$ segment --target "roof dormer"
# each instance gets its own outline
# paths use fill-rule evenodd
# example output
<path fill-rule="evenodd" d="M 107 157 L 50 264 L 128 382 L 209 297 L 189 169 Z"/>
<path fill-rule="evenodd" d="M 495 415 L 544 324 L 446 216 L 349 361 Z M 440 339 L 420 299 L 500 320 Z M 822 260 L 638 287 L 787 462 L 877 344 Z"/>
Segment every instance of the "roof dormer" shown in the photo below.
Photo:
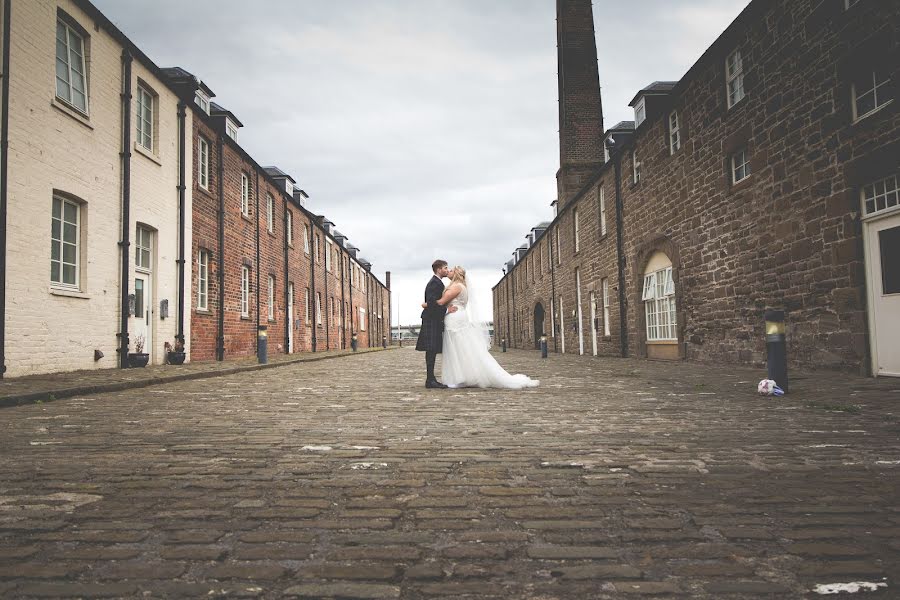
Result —
<path fill-rule="evenodd" d="M 296 198 L 295 187 L 296 182 L 291 176 L 275 166 L 268 166 L 263 168 L 269 176 L 277 182 L 284 192 Z M 309 197 L 301 190 L 296 190 L 301 192 L 304 197 Z"/>
<path fill-rule="evenodd" d="M 634 122 L 634 128 L 637 129 L 648 117 L 652 117 L 658 112 L 657 109 L 665 98 L 670 94 L 672 90 L 678 82 L 676 81 L 656 81 L 639 91 L 629 105 L 634 108 L 635 117 Z"/>
<path fill-rule="evenodd" d="M 232 112 L 214 102 L 210 101 L 210 116 L 217 117 L 224 119 L 224 128 L 226 135 L 236 142 L 238 141 L 238 129 L 242 127 L 242 124 Z"/>

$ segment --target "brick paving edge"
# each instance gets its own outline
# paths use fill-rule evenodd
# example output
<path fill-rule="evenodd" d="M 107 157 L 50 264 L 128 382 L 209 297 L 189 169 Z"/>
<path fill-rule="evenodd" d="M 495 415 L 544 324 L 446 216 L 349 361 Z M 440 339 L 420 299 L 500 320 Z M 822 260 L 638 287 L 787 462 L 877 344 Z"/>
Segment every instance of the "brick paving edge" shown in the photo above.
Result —
<path fill-rule="evenodd" d="M 86 385 L 68 388 L 54 389 L 15 395 L 11 395 L 0 398 L 0 409 L 31 404 L 48 402 L 76 396 L 120 391 L 182 381 L 203 379 L 246 372 L 255 371 L 293 365 L 305 362 L 310 362 L 354 356 L 358 356 L 368 353 L 399 349 L 393 346 L 386 348 L 374 348 L 364 349 L 360 352 L 347 352 L 339 354 L 324 355 L 308 354 L 296 359 L 264 364 L 258 364 L 234 367 L 217 370 L 166 376 L 139 380 L 92 385 Z"/>

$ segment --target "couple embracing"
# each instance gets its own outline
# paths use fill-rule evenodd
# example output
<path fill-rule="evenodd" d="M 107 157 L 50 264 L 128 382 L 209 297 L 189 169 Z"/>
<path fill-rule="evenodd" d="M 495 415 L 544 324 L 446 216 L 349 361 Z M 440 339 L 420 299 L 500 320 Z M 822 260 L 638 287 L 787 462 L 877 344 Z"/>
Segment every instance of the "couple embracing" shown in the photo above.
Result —
<path fill-rule="evenodd" d="M 449 269 L 447 261 L 437 260 L 431 265 L 434 275 L 426 287 L 422 315 L 422 325 L 416 346 L 417 350 L 425 352 L 427 372 L 426 388 L 453 388 L 468 387 L 518 389 L 537 386 L 540 382 L 521 374 L 511 375 L 500 366 L 489 352 L 490 338 L 487 323 L 478 322 L 475 296 L 467 279 L 465 269 L 459 266 Z M 437 354 L 442 354 L 442 383 L 437 380 L 434 371 Z M 445 287 L 441 278 L 450 278 L 450 284 Z"/>

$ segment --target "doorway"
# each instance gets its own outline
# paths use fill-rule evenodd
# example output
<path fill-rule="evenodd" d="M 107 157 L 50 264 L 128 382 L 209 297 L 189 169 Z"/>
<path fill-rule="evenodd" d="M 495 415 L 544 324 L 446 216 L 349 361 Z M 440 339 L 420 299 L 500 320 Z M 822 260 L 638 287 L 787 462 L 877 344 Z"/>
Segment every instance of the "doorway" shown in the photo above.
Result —
<path fill-rule="evenodd" d="M 869 324 L 873 375 L 900 377 L 900 210 L 895 210 L 886 215 L 867 221 L 864 228 L 864 236 L 869 306 Z"/>
<path fill-rule="evenodd" d="M 294 350 L 294 285 L 291 281 L 288 285 L 288 299 L 287 310 L 288 332 L 288 347 L 287 351 L 290 355 Z"/>
<path fill-rule="evenodd" d="M 544 327 L 545 311 L 541 303 L 537 303 L 534 310 L 534 333 L 535 349 L 539 350 L 541 346 L 540 347 L 541 338 L 544 334 Z"/>

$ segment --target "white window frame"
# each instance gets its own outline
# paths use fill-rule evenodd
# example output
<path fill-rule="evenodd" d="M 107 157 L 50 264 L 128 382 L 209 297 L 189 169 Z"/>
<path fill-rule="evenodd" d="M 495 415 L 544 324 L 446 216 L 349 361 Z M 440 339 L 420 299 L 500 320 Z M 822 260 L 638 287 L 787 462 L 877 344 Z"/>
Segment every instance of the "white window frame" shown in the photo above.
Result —
<path fill-rule="evenodd" d="M 198 285 L 197 310 L 208 310 L 208 276 L 209 252 L 205 250 L 198 250 Z"/>
<path fill-rule="evenodd" d="M 639 160 L 637 155 L 636 150 L 632 150 L 631 156 L 632 160 L 633 174 L 633 185 L 639 184 L 641 177 L 641 164 Z"/>
<path fill-rule="evenodd" d="M 241 172 L 241 214 L 246 217 L 249 217 L 250 193 L 250 179 L 246 172 Z"/>
<path fill-rule="evenodd" d="M 640 126 L 640 124 L 646 120 L 646 112 L 645 97 L 642 96 L 635 107 L 634 111 L 635 121 L 635 130 Z"/>
<path fill-rule="evenodd" d="M 310 255 L 310 244 L 309 225 L 304 224 L 303 237 L 304 246 L 304 250 L 305 254 Z"/>
<path fill-rule="evenodd" d="M 900 174 L 895 174 L 863 186 L 860 190 L 860 195 L 862 206 L 862 214 L 866 218 L 900 210 Z"/>
<path fill-rule="evenodd" d="M 269 233 L 274 233 L 274 199 L 271 194 L 267 192 L 266 195 L 266 205 L 267 225 L 267 229 Z"/>
<path fill-rule="evenodd" d="M 293 216 L 291 211 L 287 209 L 286 214 L 286 236 L 287 242 L 290 247 L 293 247 Z"/>
<path fill-rule="evenodd" d="M 730 162 L 731 166 L 731 179 L 733 185 L 741 182 L 750 177 L 751 173 L 749 154 L 746 148 L 742 148 L 742 149 L 732 154 Z M 739 170 L 743 174 L 739 179 L 738 177 Z"/>
<path fill-rule="evenodd" d="M 737 104 L 746 96 L 744 88 L 744 74 L 742 57 L 739 49 L 735 49 L 726 59 L 725 63 L 727 107 L 730 109 Z"/>
<path fill-rule="evenodd" d="M 317 232 L 314 235 L 314 249 L 315 263 L 318 264 L 321 262 L 321 252 L 320 248 L 321 242 L 320 236 Z"/>
<path fill-rule="evenodd" d="M 86 68 L 86 40 L 84 35 L 63 19 L 57 18 L 56 46 L 56 97 L 66 104 L 84 115 L 89 115 L 89 99 L 88 76 Z M 75 97 L 76 92 L 84 98 L 84 106 L 80 106 Z M 65 59 L 60 57 L 60 44 L 62 44 L 65 54 Z M 73 52 L 77 59 L 77 64 L 72 65 L 72 58 Z M 59 76 L 60 69 L 65 71 L 65 80 Z M 65 40 L 60 39 L 61 32 Z M 81 90 L 77 89 L 77 84 L 81 86 Z"/>
<path fill-rule="evenodd" d="M 333 243 L 330 239 L 326 238 L 325 255 L 325 267 L 326 271 L 331 272 L 332 268 L 332 263 Z"/>
<path fill-rule="evenodd" d="M 80 277 L 82 244 L 81 245 L 82 223 L 82 204 L 54 194 L 51 206 L 51 274 L 50 279 L 52 287 L 59 287 L 71 289 L 80 289 L 81 281 Z M 66 225 L 74 226 L 74 243 L 65 241 L 65 233 Z M 74 262 L 66 262 L 65 257 L 65 246 L 74 246 Z M 66 206 L 72 206 L 75 210 L 75 222 L 67 221 L 65 217 Z M 66 266 L 72 267 L 74 271 L 74 281 L 65 281 L 64 275 Z M 59 237 L 55 237 L 53 233 L 53 221 L 59 221 Z M 54 263 L 58 263 L 58 278 L 54 281 L 52 269 Z M 53 215 L 53 211 L 57 202 L 59 203 L 59 218 Z M 53 259 L 53 248 L 58 248 L 58 260 Z"/>
<path fill-rule="evenodd" d="M 306 287 L 305 290 L 305 323 L 310 325 L 311 319 L 311 305 L 310 288 Z"/>
<path fill-rule="evenodd" d="M 151 152 L 154 152 L 154 125 L 155 103 L 156 95 L 145 85 L 138 82 L 136 96 L 136 131 L 137 143 L 142 147 Z"/>
<path fill-rule="evenodd" d="M 209 190 L 209 142 L 202 136 L 198 136 L 198 182 L 201 188 L 205 190 Z"/>
<path fill-rule="evenodd" d="M 578 253 L 580 249 L 580 223 L 579 214 L 576 206 L 573 210 L 573 218 L 574 240 L 574 248 L 575 253 Z"/>
<path fill-rule="evenodd" d="M 153 245 L 153 232 L 148 228 L 139 225 L 136 227 L 135 242 L 135 269 L 147 272 L 152 271 Z M 142 259 L 146 253 L 147 263 L 145 263 Z"/>
<path fill-rule="evenodd" d="M 275 321 L 275 279 L 271 274 L 268 277 L 268 321 Z"/>
<path fill-rule="evenodd" d="M 236 142 L 238 141 L 238 130 L 237 126 L 228 119 L 226 119 L 226 134 L 232 139 Z"/>
<path fill-rule="evenodd" d="M 359 307 L 359 321 L 360 331 L 366 331 L 366 311 L 364 307 Z"/>
<path fill-rule="evenodd" d="M 609 323 L 610 316 L 609 289 L 608 278 L 603 278 L 601 282 L 602 292 L 602 307 L 603 311 L 604 337 L 610 337 L 611 333 L 610 322 Z"/>
<path fill-rule="evenodd" d="M 210 114 L 210 99 L 203 91 L 197 90 L 194 100 L 195 104 L 201 108 L 206 114 Z"/>
<path fill-rule="evenodd" d="M 315 305 L 316 313 L 316 321 L 317 325 L 322 325 L 322 321 L 321 298 L 321 292 L 316 292 L 316 307 Z"/>
<path fill-rule="evenodd" d="M 249 317 L 249 307 L 250 285 L 250 269 L 245 265 L 241 267 L 241 317 Z"/>
<path fill-rule="evenodd" d="M 599 214 L 600 216 L 600 233 L 601 237 L 607 235 L 606 209 L 604 188 L 602 182 L 598 189 Z"/>
<path fill-rule="evenodd" d="M 681 147 L 680 126 L 677 111 L 673 110 L 669 116 L 669 145 L 670 155 L 674 155 Z"/>
<path fill-rule="evenodd" d="M 660 341 L 677 341 L 677 316 L 672 267 L 670 266 L 645 275 L 642 299 L 645 304 L 645 324 L 647 342 Z"/>
<path fill-rule="evenodd" d="M 851 85 L 852 112 L 854 122 L 862 119 L 877 112 L 886 105 L 890 104 L 894 99 L 888 95 L 885 99 L 883 91 L 882 94 L 882 100 L 879 104 L 879 90 L 887 85 L 890 90 L 890 77 L 884 79 L 879 82 L 878 78 L 879 72 L 874 70 L 871 73 L 871 83 L 872 87 L 868 87 L 860 94 L 856 80 Z M 874 100 L 874 104 L 873 108 L 862 114 L 859 113 L 858 105 L 859 97 L 872 94 Z"/>
<path fill-rule="evenodd" d="M 557 258 L 557 264 L 561 264 L 561 254 L 560 247 L 561 249 L 560 232 L 561 227 L 558 227 L 556 231 Z"/>

